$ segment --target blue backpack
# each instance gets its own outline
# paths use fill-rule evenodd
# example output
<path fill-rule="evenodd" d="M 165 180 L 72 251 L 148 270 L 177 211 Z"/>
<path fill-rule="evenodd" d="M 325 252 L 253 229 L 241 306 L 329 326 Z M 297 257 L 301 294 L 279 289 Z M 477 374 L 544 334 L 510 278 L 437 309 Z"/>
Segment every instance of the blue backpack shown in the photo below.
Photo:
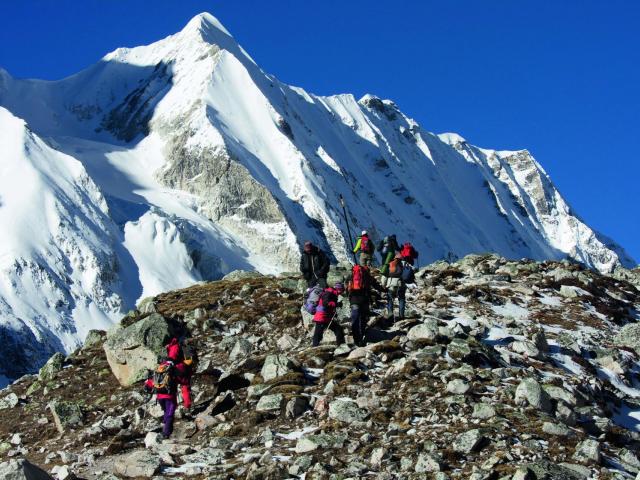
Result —
<path fill-rule="evenodd" d="M 411 284 L 415 283 L 415 277 L 414 270 L 412 266 L 405 262 L 400 277 L 402 282 L 406 284 Z"/>

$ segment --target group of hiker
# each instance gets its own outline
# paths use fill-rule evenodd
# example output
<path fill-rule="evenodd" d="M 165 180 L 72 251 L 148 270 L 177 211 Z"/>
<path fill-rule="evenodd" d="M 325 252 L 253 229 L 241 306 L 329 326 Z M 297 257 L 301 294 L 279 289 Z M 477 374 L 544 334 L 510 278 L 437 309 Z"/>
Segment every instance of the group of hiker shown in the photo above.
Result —
<path fill-rule="evenodd" d="M 380 277 L 379 282 L 373 275 L 373 262 L 376 248 L 366 229 L 360 235 L 353 250 L 354 255 L 359 253 L 359 262 L 353 265 L 346 281 L 346 286 L 340 282 L 331 287 L 326 284 L 330 265 L 328 257 L 320 248 L 309 241 L 305 242 L 300 263 L 300 270 L 307 283 L 307 291 L 305 297 L 305 309 L 312 314 L 315 326 L 312 343 L 313 347 L 319 345 L 325 331 L 329 329 L 334 333 L 338 344 L 344 343 L 344 333 L 336 319 L 340 296 L 346 295 L 350 305 L 351 331 L 355 345 L 362 347 L 365 343 L 365 331 L 370 315 L 372 296 L 374 290 L 386 295 L 386 310 L 387 318 L 400 320 L 405 317 L 407 285 L 414 282 L 414 264 L 419 255 L 409 241 L 400 246 L 395 235 L 389 235 L 379 242 L 377 250 L 381 257 L 379 273 Z M 398 315 L 394 317 L 394 302 L 398 298 Z"/>
<path fill-rule="evenodd" d="M 314 329 L 312 343 L 313 347 L 319 345 L 326 330 L 330 330 L 335 334 L 338 345 L 345 343 L 345 334 L 336 318 L 341 298 L 346 296 L 350 305 L 351 332 L 356 346 L 365 346 L 365 332 L 370 316 L 373 290 L 385 295 L 387 319 L 403 319 L 405 315 L 407 285 L 414 282 L 414 263 L 419 254 L 408 241 L 401 246 L 393 234 L 378 242 L 377 250 L 380 255 L 379 281 L 373 274 L 373 266 L 376 247 L 366 231 L 362 231 L 353 250 L 354 255 L 359 254 L 359 260 L 352 268 L 345 281 L 329 286 L 327 282 L 330 266 L 330 260 L 326 253 L 309 241 L 304 243 L 299 269 L 307 283 L 307 291 L 304 305 L 308 312 L 313 314 Z M 191 378 L 194 372 L 196 356 L 191 344 L 173 338 L 166 347 L 166 355 L 160 358 L 156 369 L 150 372 L 144 384 L 145 392 L 156 395 L 157 401 L 163 409 L 162 434 L 164 438 L 170 437 L 178 404 L 178 390 L 180 390 L 184 408 L 188 410 L 192 408 L 191 391 Z M 398 315 L 394 317 L 394 301 L 398 298 Z"/>

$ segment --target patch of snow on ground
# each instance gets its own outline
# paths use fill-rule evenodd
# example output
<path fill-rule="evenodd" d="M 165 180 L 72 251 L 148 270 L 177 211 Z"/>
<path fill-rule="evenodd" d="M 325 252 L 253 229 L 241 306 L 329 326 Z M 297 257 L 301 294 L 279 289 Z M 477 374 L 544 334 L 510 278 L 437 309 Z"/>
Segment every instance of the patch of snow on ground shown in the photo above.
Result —
<path fill-rule="evenodd" d="M 518 319 L 524 319 L 528 317 L 530 313 L 528 309 L 512 303 L 508 303 L 504 305 L 495 305 L 491 307 L 494 312 L 498 315 L 509 318 Z"/>
<path fill-rule="evenodd" d="M 558 307 L 562 306 L 562 299 L 559 297 L 542 294 L 541 298 L 538 299 L 540 303 L 544 305 Z"/>
<path fill-rule="evenodd" d="M 168 475 L 184 474 L 189 473 L 190 469 L 197 468 L 203 468 L 208 465 L 205 463 L 186 463 L 182 465 L 177 467 L 166 467 L 162 469 L 162 473 Z"/>
<path fill-rule="evenodd" d="M 618 411 L 612 415 L 612 421 L 617 425 L 632 431 L 640 432 L 640 409 L 635 409 L 623 403 L 623 406 L 616 410 Z"/>
<path fill-rule="evenodd" d="M 629 386 L 624 383 L 617 374 L 616 374 L 609 369 L 601 367 L 597 367 L 598 375 L 599 378 L 607 380 L 616 388 L 621 392 L 631 397 L 640 398 L 640 390 Z"/>
<path fill-rule="evenodd" d="M 297 440 L 301 438 L 307 434 L 318 430 L 318 427 L 308 426 L 310 427 L 305 427 L 301 430 L 291 432 L 284 434 L 280 433 L 276 433 L 276 436 L 288 440 Z"/>

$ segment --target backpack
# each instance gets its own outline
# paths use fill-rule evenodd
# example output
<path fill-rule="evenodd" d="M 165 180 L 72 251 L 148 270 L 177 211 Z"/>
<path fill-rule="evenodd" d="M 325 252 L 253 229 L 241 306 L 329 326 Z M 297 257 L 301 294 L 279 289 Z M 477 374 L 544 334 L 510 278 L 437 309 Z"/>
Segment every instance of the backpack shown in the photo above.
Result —
<path fill-rule="evenodd" d="M 154 393 L 167 394 L 171 394 L 175 389 L 175 369 L 172 362 L 161 362 L 156 368 L 152 375 L 152 387 Z"/>
<path fill-rule="evenodd" d="M 372 241 L 371 240 L 367 235 L 363 235 L 362 237 L 361 235 L 361 248 L 362 252 L 367 253 L 372 253 L 373 251 L 374 246 Z"/>
<path fill-rule="evenodd" d="M 320 296 L 315 313 L 320 313 L 322 314 L 327 312 L 328 306 L 332 299 L 333 293 L 325 289 Z"/>
<path fill-rule="evenodd" d="M 365 267 L 358 265 L 354 265 L 352 269 L 352 273 L 351 278 L 349 285 L 349 290 L 352 291 L 365 290 L 368 286 L 368 273 Z"/>
<path fill-rule="evenodd" d="M 197 363 L 197 353 L 194 346 L 190 344 L 183 344 L 182 347 L 182 360 L 185 365 L 191 366 Z"/>
<path fill-rule="evenodd" d="M 317 309 L 320 298 L 323 293 L 324 289 L 319 286 L 315 286 L 308 289 L 305 296 L 306 297 L 304 305 L 304 309 L 311 314 L 315 314 Z"/>
<path fill-rule="evenodd" d="M 407 242 L 405 243 L 404 243 L 400 253 L 401 253 L 402 258 L 411 260 L 412 261 L 418 257 L 418 253 L 412 245 L 411 243 Z"/>
<path fill-rule="evenodd" d="M 415 276 L 414 271 L 411 265 L 407 264 L 405 264 L 402 268 L 400 277 L 403 283 L 407 284 L 411 284 L 415 283 Z"/>
<path fill-rule="evenodd" d="M 401 277 L 403 268 L 401 259 L 395 258 L 389 264 L 389 271 L 388 276 L 392 278 L 399 278 Z"/>

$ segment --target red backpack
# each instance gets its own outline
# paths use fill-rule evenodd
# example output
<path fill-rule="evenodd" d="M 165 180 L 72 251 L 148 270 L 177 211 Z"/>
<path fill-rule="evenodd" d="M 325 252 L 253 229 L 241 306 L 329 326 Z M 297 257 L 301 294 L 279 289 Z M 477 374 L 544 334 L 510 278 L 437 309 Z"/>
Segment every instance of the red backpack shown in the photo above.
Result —
<path fill-rule="evenodd" d="M 401 259 L 397 258 L 395 258 L 389 263 L 389 267 L 388 276 L 394 278 L 400 278 L 402 274 L 403 267 Z"/>
<path fill-rule="evenodd" d="M 362 237 L 361 235 L 361 250 L 365 253 L 373 253 L 374 247 L 374 246 L 371 240 L 367 235 L 363 235 Z"/>
<path fill-rule="evenodd" d="M 406 259 L 412 261 L 418 257 L 418 253 L 415 249 L 410 242 L 405 242 L 407 243 L 404 243 L 400 253 L 403 259 Z"/>
<path fill-rule="evenodd" d="M 349 289 L 351 291 L 365 290 L 368 286 L 369 282 L 368 277 L 368 273 L 367 268 L 359 265 L 354 265 L 352 269 L 352 277 L 350 282 Z"/>

